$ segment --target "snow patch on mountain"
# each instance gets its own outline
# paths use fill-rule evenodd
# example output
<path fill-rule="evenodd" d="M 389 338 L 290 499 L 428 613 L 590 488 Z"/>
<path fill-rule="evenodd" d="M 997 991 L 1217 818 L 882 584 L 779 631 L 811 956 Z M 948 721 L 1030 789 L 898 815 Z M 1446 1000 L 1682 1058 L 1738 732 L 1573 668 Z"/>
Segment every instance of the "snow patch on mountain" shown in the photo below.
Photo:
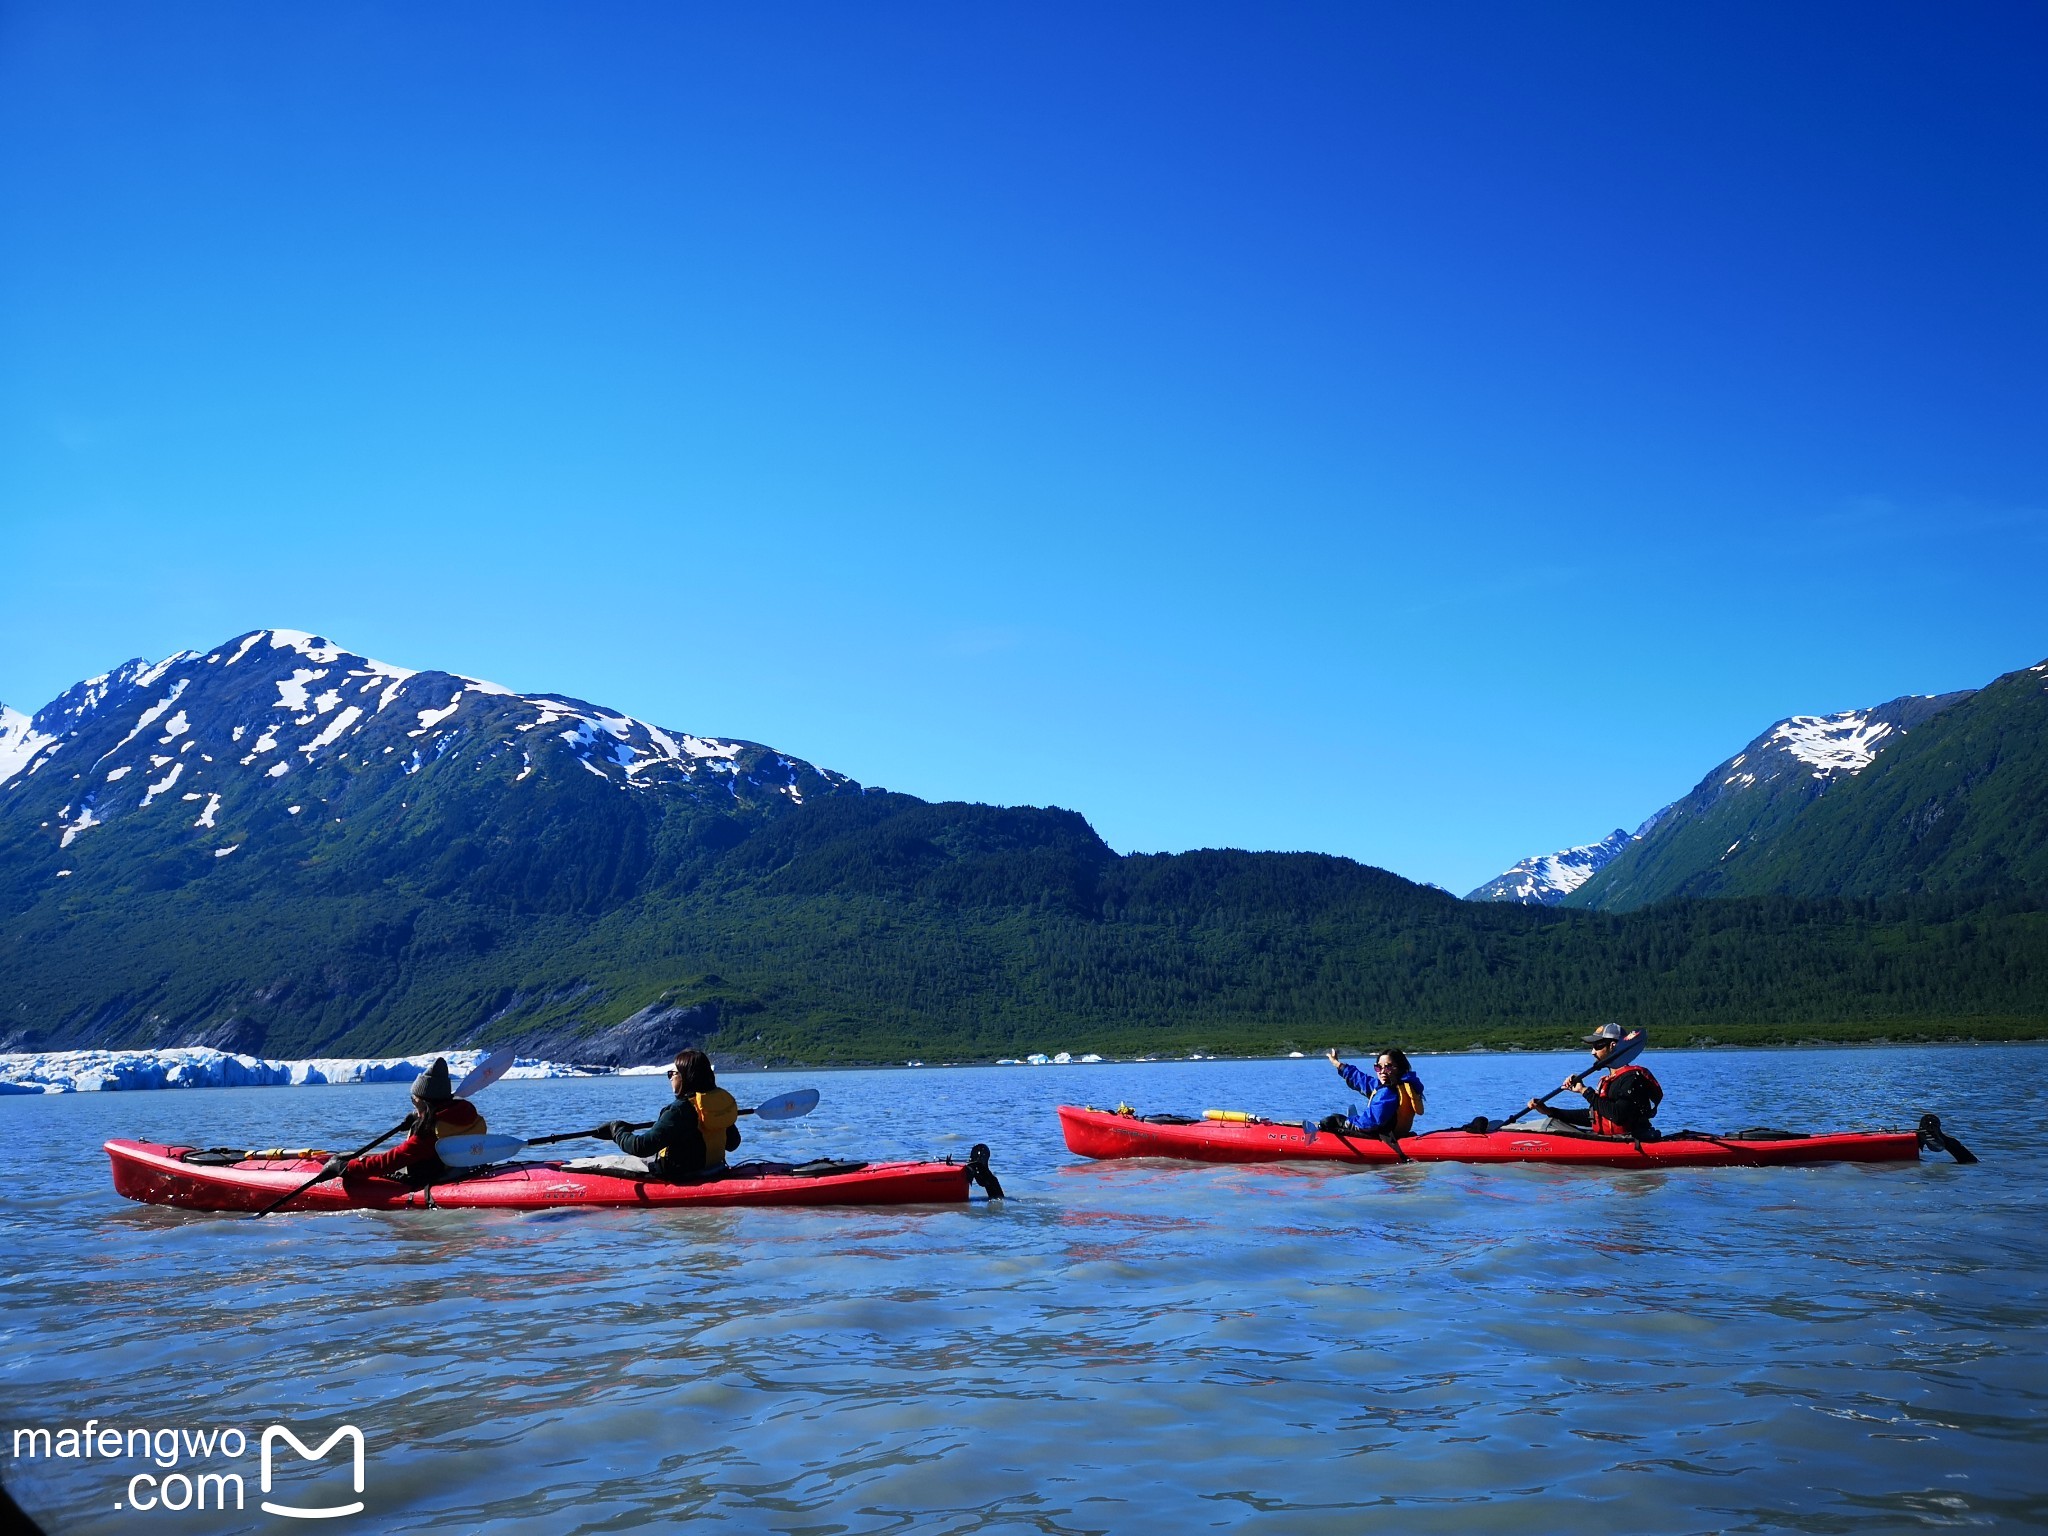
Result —
<path fill-rule="evenodd" d="M 1873 719 L 1871 711 L 1851 710 L 1828 716 L 1794 716 L 1776 725 L 1765 740 L 1814 768 L 1813 778 L 1828 779 L 1840 774 L 1855 775 L 1871 764 L 1894 729 L 1891 724 Z"/>
<path fill-rule="evenodd" d="M 57 839 L 57 848 L 70 848 L 80 832 L 100 824 L 97 817 L 93 817 L 91 805 L 79 805 L 77 821 L 58 821 L 63 829 L 63 838 Z M 73 807 L 63 807 L 67 812 Z"/>
<path fill-rule="evenodd" d="M 321 733 L 299 747 L 299 751 L 310 756 L 322 748 L 332 744 L 344 734 L 362 717 L 363 712 L 358 706 L 349 706 L 338 714 Z"/>
<path fill-rule="evenodd" d="M 54 736 L 36 731 L 33 718 L 0 704 L 0 785 L 4 783 L 56 740 Z"/>
<path fill-rule="evenodd" d="M 1580 886 L 1634 840 L 1635 835 L 1619 828 L 1598 842 L 1524 859 L 1506 872 L 1471 892 L 1466 899 L 1476 901 L 1505 901 L 1525 904 L 1554 905 Z"/>
<path fill-rule="evenodd" d="M 103 761 L 126 746 L 156 722 L 184 694 L 190 679 L 179 679 L 170 692 L 155 704 L 144 710 L 134 726 L 125 737 L 96 761 Z M 148 681 L 154 682 L 161 674 L 160 670 L 153 669 Z"/>
<path fill-rule="evenodd" d="M 184 764 L 181 760 L 172 763 L 168 774 L 161 781 L 149 785 L 139 808 L 146 808 L 157 796 L 166 792 L 174 786 L 183 772 Z"/>

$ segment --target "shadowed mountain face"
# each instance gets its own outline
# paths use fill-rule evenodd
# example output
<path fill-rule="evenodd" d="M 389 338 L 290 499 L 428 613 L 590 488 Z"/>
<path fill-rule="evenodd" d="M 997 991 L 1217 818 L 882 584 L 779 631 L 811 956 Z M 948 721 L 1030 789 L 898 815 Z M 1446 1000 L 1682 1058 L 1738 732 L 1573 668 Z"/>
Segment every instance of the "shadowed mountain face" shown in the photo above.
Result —
<path fill-rule="evenodd" d="M 1977 1018 L 2006 1033 L 2048 1027 L 2048 914 L 2023 903 L 1997 913 L 1790 903 L 1670 903 L 1628 917 L 1457 899 L 1343 858 L 1230 850 L 1119 857 L 1073 811 L 924 802 L 876 790 L 758 744 L 665 729 L 561 695 L 523 695 L 454 674 L 389 667 L 295 631 L 256 631 L 213 650 L 128 666 L 78 685 L 32 717 L 0 713 L 0 1049 L 204 1044 L 284 1056 L 382 1054 L 487 1042 L 618 1064 L 708 1044 L 726 1061 L 945 1059 L 1050 1049 L 1266 1049 L 1394 1039 L 1416 1044 L 1563 1040 L 1611 1016 L 1732 1039 L 1797 1037 L 1815 1020 L 1901 1035 Z M 2009 744 L 2016 768 L 1914 804 L 1925 828 L 1971 828 L 1951 855 L 1981 846 L 1987 815 L 2027 814 L 2028 757 Z M 1919 945 L 1901 962 L 1886 948 L 1905 922 Z M 1967 943 L 1918 942 L 1968 927 Z"/>

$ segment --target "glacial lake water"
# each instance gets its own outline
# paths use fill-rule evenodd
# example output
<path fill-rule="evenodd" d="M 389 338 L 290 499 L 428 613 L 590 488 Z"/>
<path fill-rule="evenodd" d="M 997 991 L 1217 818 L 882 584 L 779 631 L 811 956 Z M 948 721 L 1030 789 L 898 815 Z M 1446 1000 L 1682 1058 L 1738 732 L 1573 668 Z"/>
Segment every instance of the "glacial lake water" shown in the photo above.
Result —
<path fill-rule="evenodd" d="M 136 1092 L 0 1099 L 6 1174 L 0 1428 L 242 1429 L 241 1458 L 180 1456 L 182 1474 L 242 1474 L 244 1512 L 125 1508 L 132 1475 L 171 1476 L 140 1457 L 0 1460 L 6 1486 L 51 1532 L 352 1530 L 462 1532 L 1302 1532 L 1862 1532 L 2048 1528 L 2048 1197 L 2037 1142 L 2048 1108 L 2048 1049 L 2019 1046 L 1651 1053 L 1667 1091 L 1666 1127 L 1902 1128 L 1933 1108 L 1983 1163 L 1657 1172 L 1427 1166 L 1359 1170 L 1083 1162 L 1065 1151 L 1052 1111 L 1059 1102 L 1319 1114 L 1349 1099 L 1321 1059 L 727 1076 L 741 1102 L 808 1083 L 824 1092 L 816 1114 L 752 1136 L 760 1156 L 956 1156 L 986 1140 L 1010 1198 L 965 1208 L 301 1215 L 256 1222 L 139 1207 L 113 1195 L 100 1143 L 111 1135 L 196 1144 L 356 1145 L 401 1115 L 396 1086 Z M 364 1513 L 311 1525 L 259 1513 L 257 1435 L 274 1423 L 320 1439 L 345 1422 L 366 1440 Z M 480 1099 L 494 1129 L 533 1135 L 653 1111 L 666 1093 L 659 1078 L 502 1082 Z M 1581 1058 L 1520 1054 L 1418 1057 L 1436 1126 L 1509 1111 Z M 312 1467 L 279 1443 L 277 1499 L 349 1497 L 346 1444 Z"/>

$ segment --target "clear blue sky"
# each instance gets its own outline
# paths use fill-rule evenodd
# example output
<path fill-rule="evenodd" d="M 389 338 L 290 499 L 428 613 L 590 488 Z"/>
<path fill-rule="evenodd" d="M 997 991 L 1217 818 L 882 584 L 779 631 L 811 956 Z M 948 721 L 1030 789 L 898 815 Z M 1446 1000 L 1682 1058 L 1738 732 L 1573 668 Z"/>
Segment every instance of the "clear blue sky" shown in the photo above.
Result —
<path fill-rule="evenodd" d="M 380 658 L 584 696 L 669 726 L 750 738 L 915 795 L 1075 807 L 1124 850 L 1220 845 L 1334 851 L 1464 891 L 1518 858 L 1634 825 L 1774 718 L 1977 684 L 2048 655 L 2048 18 L 2040 4 L 1268 5 L 129 4 L 12 0 L 0 14 L 0 700 L 32 710 L 79 676 L 267 624 L 310 629 Z"/>

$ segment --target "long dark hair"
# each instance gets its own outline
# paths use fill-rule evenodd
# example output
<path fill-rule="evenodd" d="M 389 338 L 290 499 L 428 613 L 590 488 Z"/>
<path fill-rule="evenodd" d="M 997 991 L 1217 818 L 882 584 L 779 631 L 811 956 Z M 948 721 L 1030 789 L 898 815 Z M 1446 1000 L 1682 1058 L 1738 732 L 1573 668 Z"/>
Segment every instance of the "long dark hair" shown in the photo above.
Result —
<path fill-rule="evenodd" d="M 685 1049 L 675 1054 L 674 1063 L 678 1075 L 679 1093 L 700 1093 L 716 1088 L 715 1072 L 711 1060 L 704 1052 L 694 1049 Z"/>
<path fill-rule="evenodd" d="M 1386 1048 L 1378 1054 L 1389 1058 L 1394 1068 L 1396 1079 L 1409 1073 L 1411 1069 L 1409 1060 L 1403 1051 L 1397 1048 Z"/>

